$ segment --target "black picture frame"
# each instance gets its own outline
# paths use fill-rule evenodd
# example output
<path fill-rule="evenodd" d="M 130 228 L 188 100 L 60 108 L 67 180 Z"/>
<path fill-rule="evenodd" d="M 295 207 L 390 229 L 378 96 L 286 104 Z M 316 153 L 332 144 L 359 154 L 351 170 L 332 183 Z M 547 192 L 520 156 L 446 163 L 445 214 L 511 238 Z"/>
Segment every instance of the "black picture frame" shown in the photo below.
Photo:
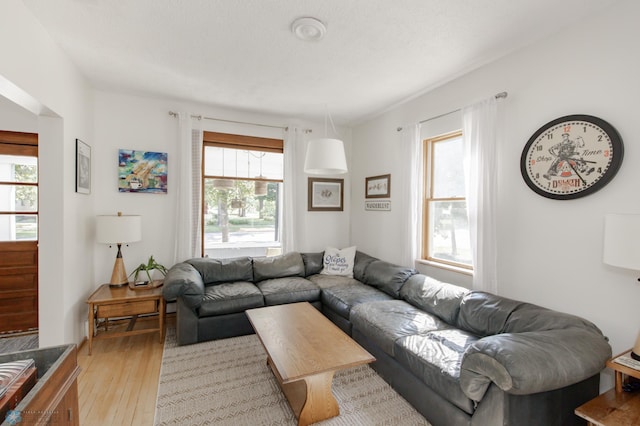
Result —
<path fill-rule="evenodd" d="M 91 147 L 80 139 L 76 139 L 76 177 L 75 192 L 83 194 L 91 194 Z"/>

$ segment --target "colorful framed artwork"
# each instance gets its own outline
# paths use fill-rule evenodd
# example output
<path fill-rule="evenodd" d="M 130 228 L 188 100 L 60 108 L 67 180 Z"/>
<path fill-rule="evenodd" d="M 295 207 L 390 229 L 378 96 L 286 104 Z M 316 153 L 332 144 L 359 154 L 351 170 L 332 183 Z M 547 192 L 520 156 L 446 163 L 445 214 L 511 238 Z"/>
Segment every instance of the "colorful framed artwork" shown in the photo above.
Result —
<path fill-rule="evenodd" d="M 119 179 L 118 186 L 119 192 L 160 193 L 167 194 L 167 153 L 157 152 L 120 149 L 118 158 L 119 166 Z"/>
<path fill-rule="evenodd" d="M 375 176 L 365 178 L 365 198 L 390 198 L 390 181 L 391 177 L 390 173 L 385 175 Z"/>
<path fill-rule="evenodd" d="M 312 178 L 308 178 L 308 211 L 343 211 L 343 201 L 344 179 Z"/>
<path fill-rule="evenodd" d="M 76 193 L 90 194 L 91 190 L 91 147 L 79 139 L 76 139 Z"/>

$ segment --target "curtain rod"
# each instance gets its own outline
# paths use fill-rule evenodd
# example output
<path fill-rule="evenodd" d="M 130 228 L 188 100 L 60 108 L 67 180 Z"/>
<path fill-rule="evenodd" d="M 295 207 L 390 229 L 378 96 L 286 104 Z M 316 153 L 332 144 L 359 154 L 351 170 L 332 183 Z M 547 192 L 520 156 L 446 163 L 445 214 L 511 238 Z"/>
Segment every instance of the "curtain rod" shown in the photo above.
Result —
<path fill-rule="evenodd" d="M 457 108 L 457 109 L 444 113 L 419 121 L 417 124 L 421 124 L 452 114 L 461 111 L 462 108 Z M 495 95 L 495 99 L 507 98 L 508 94 L 508 92 L 504 91 Z M 403 130 L 403 127 L 396 127 L 398 132 Z"/>
<path fill-rule="evenodd" d="M 239 124 L 249 125 L 261 127 L 274 128 L 281 129 L 285 131 L 289 130 L 288 126 L 280 126 L 257 123 L 248 122 L 232 120 L 216 118 L 199 115 L 191 115 L 191 117 L 200 120 L 205 119 L 215 121 Z M 173 111 L 169 111 L 169 115 L 176 117 L 178 116 L 178 113 Z M 304 133 L 310 133 L 313 131 L 310 129 L 303 129 Z"/>

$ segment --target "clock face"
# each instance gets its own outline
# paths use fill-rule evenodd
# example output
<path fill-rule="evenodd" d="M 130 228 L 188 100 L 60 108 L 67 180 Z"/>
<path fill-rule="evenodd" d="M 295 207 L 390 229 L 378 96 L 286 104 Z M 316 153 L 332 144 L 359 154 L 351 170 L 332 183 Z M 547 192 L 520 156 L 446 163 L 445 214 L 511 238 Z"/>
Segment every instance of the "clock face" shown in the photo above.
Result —
<path fill-rule="evenodd" d="M 539 195 L 554 199 L 574 199 L 590 194 L 600 189 L 610 181 L 619 169 L 623 156 L 623 143 L 618 133 L 607 121 L 588 115 L 569 115 L 549 122 L 536 131 L 526 144 L 521 157 L 521 173 L 528 186 Z"/>

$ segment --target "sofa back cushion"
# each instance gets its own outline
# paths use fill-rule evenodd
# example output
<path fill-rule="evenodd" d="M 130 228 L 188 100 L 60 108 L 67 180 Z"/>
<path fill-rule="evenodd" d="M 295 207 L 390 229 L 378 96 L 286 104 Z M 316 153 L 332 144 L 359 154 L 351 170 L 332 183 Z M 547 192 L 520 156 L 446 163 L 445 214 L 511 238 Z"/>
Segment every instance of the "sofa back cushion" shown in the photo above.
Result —
<path fill-rule="evenodd" d="M 506 298 L 489 293 L 478 291 L 471 291 L 463 297 L 460 307 L 460 312 L 458 318 L 458 327 L 475 334 L 479 336 L 489 336 L 502 333 L 510 316 L 523 302 L 518 301 Z"/>
<path fill-rule="evenodd" d="M 406 280 L 417 272 L 415 269 L 395 265 L 388 262 L 376 259 L 370 262 L 366 268 L 364 274 L 364 283 L 377 288 L 395 298 L 399 298 L 399 292 Z"/>
<path fill-rule="evenodd" d="M 505 333 L 517 333 L 575 328 L 590 329 L 597 333 L 601 333 L 598 327 L 594 324 L 580 317 L 546 308 L 529 303 L 523 303 L 515 309 L 509 317 L 502 332 Z"/>
<path fill-rule="evenodd" d="M 323 267 L 323 252 L 318 252 L 316 253 L 301 253 L 302 258 L 304 263 L 305 271 L 305 276 L 307 277 L 312 275 L 319 274 Z"/>
<path fill-rule="evenodd" d="M 412 305 L 438 317 L 447 323 L 453 325 L 457 324 L 457 319 L 460 309 L 460 305 L 463 298 L 470 290 L 459 286 L 442 282 L 431 277 L 420 274 L 417 274 L 410 277 L 402 287 L 400 291 L 400 297 Z"/>
<path fill-rule="evenodd" d="M 197 269 L 201 275 L 205 285 L 211 285 L 239 281 L 252 281 L 253 277 L 252 259 L 249 257 L 242 257 L 238 258 L 224 259 L 202 258 L 197 258 L 186 261 Z"/>
<path fill-rule="evenodd" d="M 305 266 L 301 254 L 297 252 L 290 252 L 279 256 L 259 258 L 253 258 L 253 282 L 258 282 L 269 279 L 296 276 L 305 277 Z"/>
<path fill-rule="evenodd" d="M 365 278 L 365 271 L 369 264 L 374 261 L 378 259 L 360 251 L 356 251 L 355 260 L 354 259 L 353 277 L 359 281 L 364 282 Z"/>

